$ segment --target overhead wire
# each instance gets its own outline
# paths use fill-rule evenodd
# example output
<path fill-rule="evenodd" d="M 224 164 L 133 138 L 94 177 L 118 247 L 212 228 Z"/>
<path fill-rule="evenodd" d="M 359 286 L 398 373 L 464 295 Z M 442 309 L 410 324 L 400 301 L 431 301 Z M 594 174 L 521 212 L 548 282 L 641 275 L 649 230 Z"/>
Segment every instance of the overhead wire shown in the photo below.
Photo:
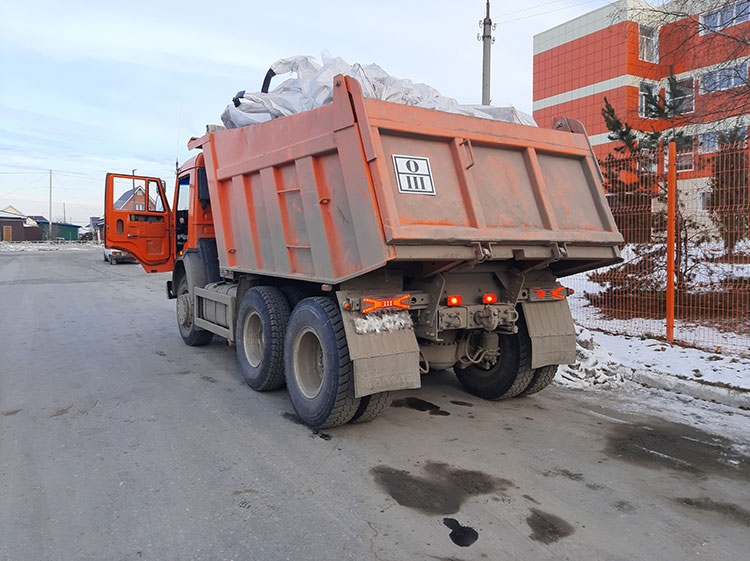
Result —
<path fill-rule="evenodd" d="M 601 3 L 602 0 L 589 0 L 567 5 L 554 9 L 537 12 L 528 15 L 510 19 L 502 19 L 511 16 L 547 6 L 561 3 L 564 0 L 552 0 L 552 1 L 514 11 L 501 14 L 496 20 L 498 24 L 505 24 L 532 18 L 558 12 L 578 7 L 595 3 Z M 614 2 L 607 2 L 608 5 Z"/>

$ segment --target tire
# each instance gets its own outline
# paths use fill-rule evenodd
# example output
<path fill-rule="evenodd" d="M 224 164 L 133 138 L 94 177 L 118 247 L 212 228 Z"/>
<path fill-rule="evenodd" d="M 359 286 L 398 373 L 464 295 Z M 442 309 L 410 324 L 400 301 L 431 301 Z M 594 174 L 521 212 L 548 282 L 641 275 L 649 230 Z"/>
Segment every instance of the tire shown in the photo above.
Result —
<path fill-rule="evenodd" d="M 521 392 L 518 397 L 524 397 L 539 392 L 551 384 L 555 377 L 559 365 L 546 365 L 548 366 L 541 367 L 534 370 L 534 376 L 528 387 Z"/>
<path fill-rule="evenodd" d="M 291 285 L 281 286 L 280 290 L 286 299 L 289 305 L 290 310 L 294 309 L 298 303 L 307 297 L 307 295 L 305 291 L 297 286 Z"/>
<path fill-rule="evenodd" d="M 382 392 L 366 396 L 360 399 L 359 407 L 350 421 L 350 423 L 358 423 L 369 422 L 381 414 L 386 408 L 390 406 L 392 399 L 390 392 Z"/>
<path fill-rule="evenodd" d="M 255 391 L 268 391 L 281 388 L 284 384 L 284 365 L 283 361 L 284 337 L 290 313 L 287 301 L 278 289 L 266 286 L 252 288 L 244 294 L 238 311 L 236 333 L 236 349 L 242 375 L 246 383 Z"/>
<path fill-rule="evenodd" d="M 284 352 L 285 373 L 289 396 L 296 413 L 303 423 L 313 428 L 329 428 L 345 424 L 353 418 L 360 404 L 360 399 L 354 398 L 353 366 L 350 359 L 341 314 L 333 300 L 323 297 L 311 297 L 303 300 L 296 306 L 290 318 L 285 339 Z"/>
<path fill-rule="evenodd" d="M 471 365 L 466 368 L 453 367 L 461 384 L 468 392 L 481 398 L 493 401 L 515 397 L 522 393 L 532 381 L 534 373 L 530 366 L 531 354 L 531 343 L 524 326 L 519 326 L 519 332 L 512 335 L 499 335 L 499 356 L 494 364 L 479 364 Z"/>
<path fill-rule="evenodd" d="M 186 276 L 183 275 L 178 284 L 176 294 L 177 298 L 176 311 L 178 328 L 185 344 L 192 346 L 201 346 L 209 344 L 213 338 L 213 333 L 196 327 L 193 322 L 194 315 L 192 294 L 189 289 Z"/>

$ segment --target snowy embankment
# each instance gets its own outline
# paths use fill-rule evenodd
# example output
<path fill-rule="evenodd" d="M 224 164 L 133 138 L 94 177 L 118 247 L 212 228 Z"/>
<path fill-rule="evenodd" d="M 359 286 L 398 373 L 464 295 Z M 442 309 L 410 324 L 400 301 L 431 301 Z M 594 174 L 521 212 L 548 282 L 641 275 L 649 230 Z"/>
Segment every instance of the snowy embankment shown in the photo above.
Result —
<path fill-rule="evenodd" d="M 66 251 L 87 250 L 101 246 L 92 242 L 6 242 L 4 241 L 0 243 L 0 252 L 32 252 L 55 251 Z"/>
<path fill-rule="evenodd" d="M 657 340 L 631 336 L 613 335 L 596 332 L 577 326 L 577 362 L 573 365 L 562 365 L 558 370 L 555 382 L 574 388 L 599 387 L 607 388 L 623 384 L 627 380 L 650 386 L 686 394 L 701 399 L 721 402 L 733 406 L 747 407 L 750 402 L 750 356 L 725 356 L 670 344 Z"/>

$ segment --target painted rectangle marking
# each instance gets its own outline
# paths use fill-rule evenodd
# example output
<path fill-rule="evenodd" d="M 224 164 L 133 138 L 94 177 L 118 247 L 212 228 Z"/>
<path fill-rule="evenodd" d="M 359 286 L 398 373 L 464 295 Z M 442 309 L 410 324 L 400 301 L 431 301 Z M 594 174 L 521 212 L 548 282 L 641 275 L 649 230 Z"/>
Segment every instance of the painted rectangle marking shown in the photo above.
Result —
<path fill-rule="evenodd" d="M 398 184 L 399 192 L 407 194 L 417 194 L 436 195 L 435 188 L 428 157 L 423 157 L 400 155 L 393 155 L 394 168 L 396 173 Z"/>

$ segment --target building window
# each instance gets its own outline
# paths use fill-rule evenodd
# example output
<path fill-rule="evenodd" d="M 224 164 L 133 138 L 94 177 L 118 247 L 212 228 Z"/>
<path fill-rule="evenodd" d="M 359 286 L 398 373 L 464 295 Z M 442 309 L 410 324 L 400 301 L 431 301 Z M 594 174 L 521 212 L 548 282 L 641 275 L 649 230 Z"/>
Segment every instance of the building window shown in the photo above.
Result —
<path fill-rule="evenodd" d="M 695 111 L 695 84 L 692 78 L 684 78 L 681 80 L 677 80 L 667 88 L 667 103 L 672 115 L 682 115 Z"/>
<path fill-rule="evenodd" d="M 700 33 L 703 35 L 712 32 L 720 31 L 728 27 L 750 20 L 750 0 L 739 0 L 739 1 L 723 6 L 713 11 L 707 12 L 700 17 L 701 27 Z"/>
<path fill-rule="evenodd" d="M 639 87 L 639 117 L 646 118 L 654 119 L 658 117 L 658 84 L 654 82 L 642 81 Z"/>
<path fill-rule="evenodd" d="M 694 151 L 691 149 L 688 151 L 677 152 L 676 157 L 676 170 L 679 172 L 688 171 L 692 171 L 694 168 Z"/>
<path fill-rule="evenodd" d="M 708 131 L 710 132 L 703 133 L 699 135 L 699 151 L 702 153 L 707 153 L 714 152 L 717 150 L 719 143 L 719 133 L 716 131 Z"/>
<path fill-rule="evenodd" d="M 145 209 L 145 205 L 141 203 L 135 203 L 135 210 L 138 211 L 144 211 Z"/>
<path fill-rule="evenodd" d="M 690 171 L 694 170 L 694 149 L 695 137 L 691 136 L 678 136 L 675 138 L 676 146 L 676 171 L 679 172 Z M 669 164 L 668 157 L 668 150 L 665 144 L 664 153 L 664 170 L 668 171 Z"/>
<path fill-rule="evenodd" d="M 701 93 L 705 94 L 742 86 L 746 84 L 748 80 L 748 62 L 742 63 L 724 67 L 708 72 L 701 77 Z"/>
<path fill-rule="evenodd" d="M 699 195 L 700 198 L 698 204 L 699 206 L 698 211 L 708 211 L 710 208 L 709 204 L 711 199 L 711 192 L 700 192 Z"/>
<path fill-rule="evenodd" d="M 718 130 L 705 132 L 699 135 L 699 151 L 703 153 L 717 152 L 722 143 L 730 142 L 733 139 L 737 139 L 737 141 L 742 142 L 747 138 L 747 127 L 743 126 L 733 130 Z"/>
<path fill-rule="evenodd" d="M 671 81 L 667 90 L 667 104 L 671 115 L 678 115 L 690 113 L 694 112 L 694 79 L 690 77 L 684 79 Z"/>
<path fill-rule="evenodd" d="M 658 63 L 658 29 L 656 28 L 643 25 L 639 25 L 639 58 L 645 61 L 654 63 Z"/>

